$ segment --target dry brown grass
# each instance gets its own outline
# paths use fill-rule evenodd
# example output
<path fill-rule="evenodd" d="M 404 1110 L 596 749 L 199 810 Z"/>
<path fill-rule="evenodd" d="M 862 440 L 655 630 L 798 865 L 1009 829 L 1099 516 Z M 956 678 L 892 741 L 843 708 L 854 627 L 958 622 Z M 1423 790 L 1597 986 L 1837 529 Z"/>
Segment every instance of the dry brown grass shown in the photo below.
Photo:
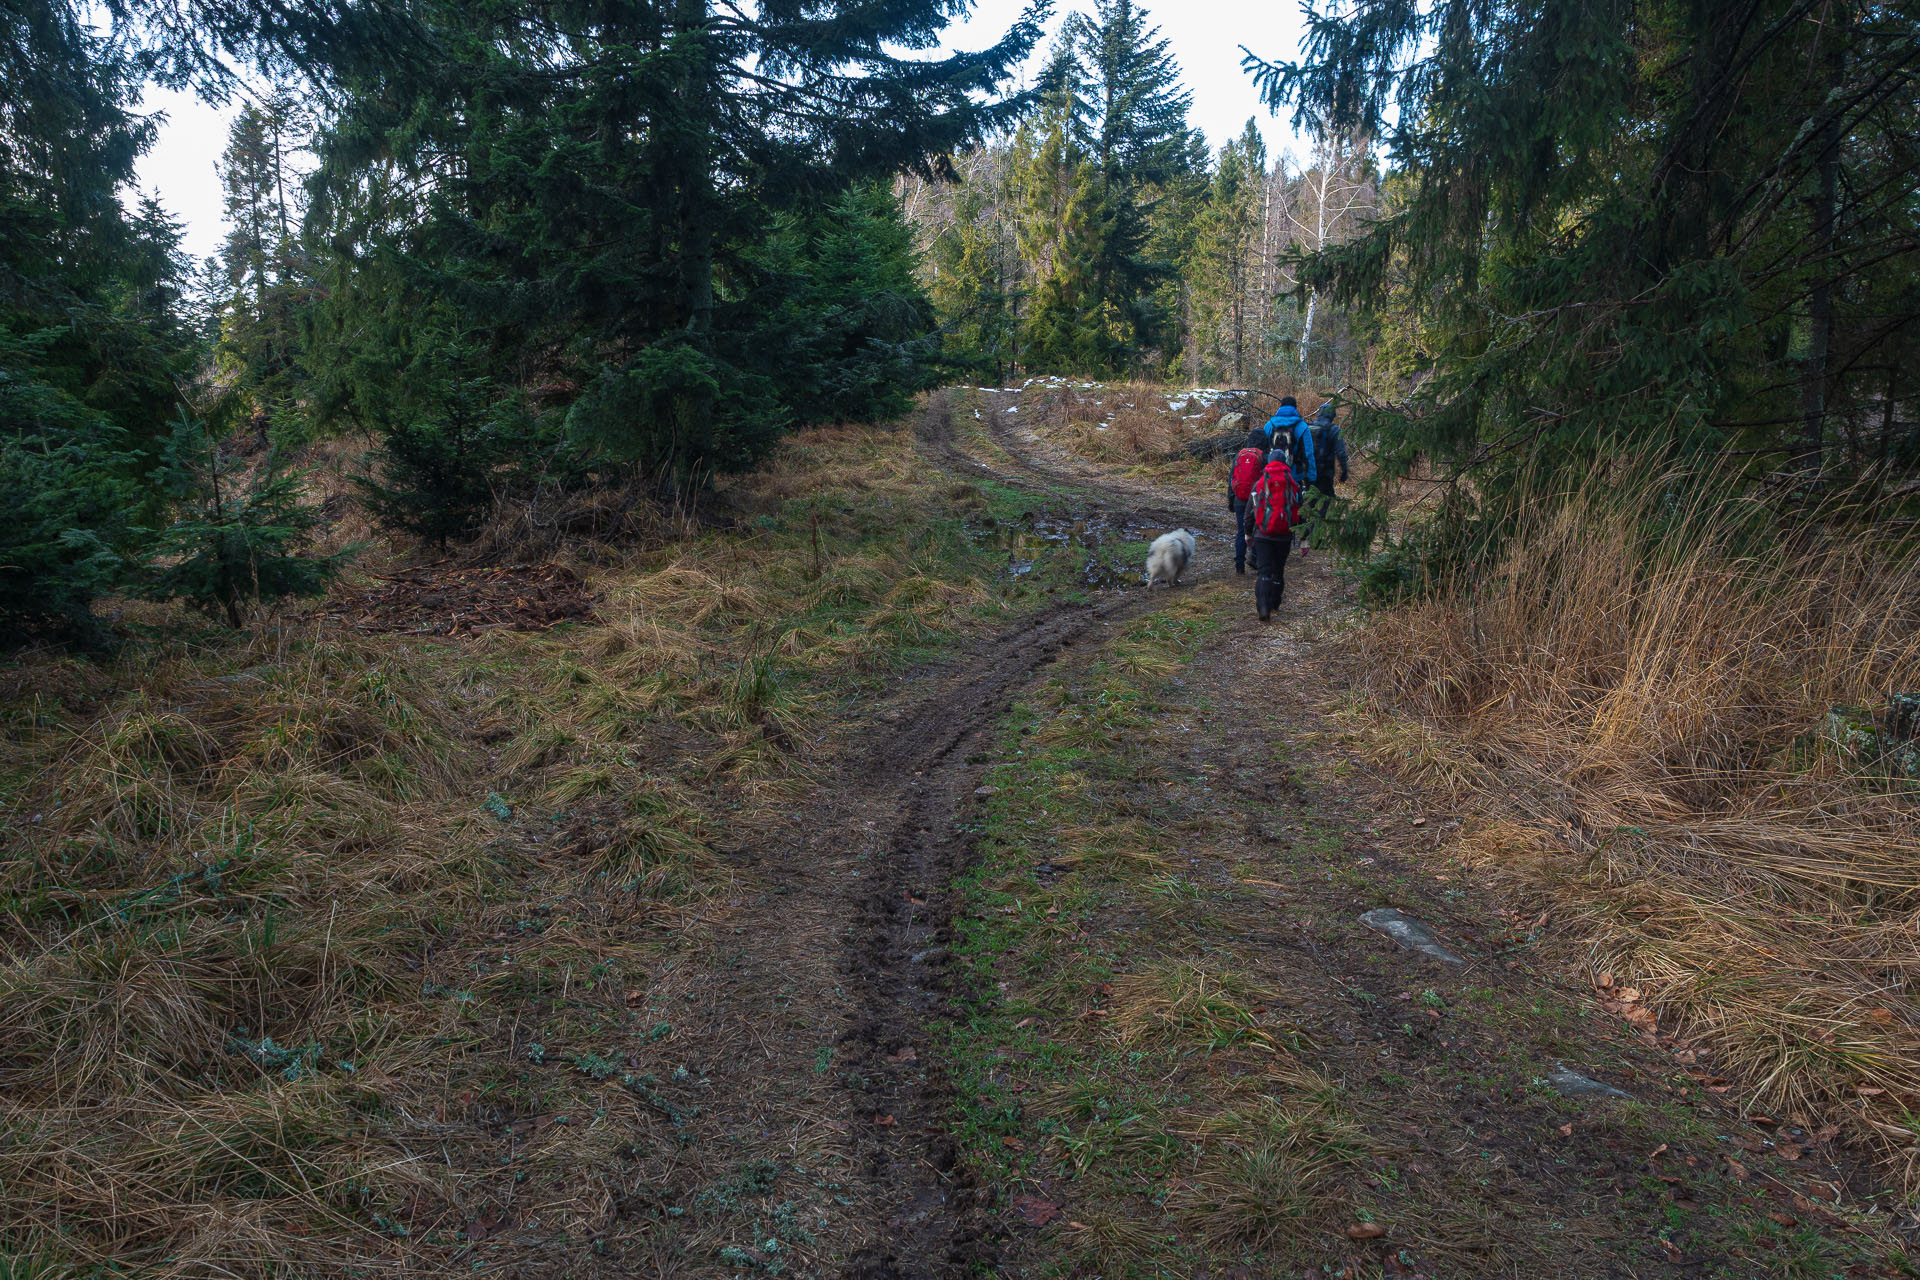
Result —
<path fill-rule="evenodd" d="M 340 1275 L 357 1269 L 464 1271 L 462 1231 L 506 1202 L 583 1249 L 611 1226 L 620 1149 L 654 1151 L 676 1179 L 699 1181 L 702 1156 L 653 1105 L 567 1057 L 606 1049 L 643 1006 L 692 997 L 704 971 L 658 954 L 697 955 L 733 881 L 713 843 L 748 838 L 790 809 L 856 680 L 975 621 L 989 592 L 927 534 L 949 483 L 915 465 L 911 441 L 896 431 L 841 429 L 800 435 L 763 472 L 730 482 L 722 499 L 741 527 L 670 528 L 589 568 L 605 624 L 530 635 L 495 630 L 458 643 L 358 634 L 268 617 L 251 637 L 156 641 L 100 663 L 50 653 L 17 655 L 0 678 L 0 1055 L 0 1271 L 29 1258 L 36 1274 L 91 1274 L 108 1263 L 154 1277 Z M 641 1039 L 618 1067 L 671 1073 L 667 1047 Z M 566 1273 L 565 1250 L 550 1250 L 519 1273 Z M 588 1127 L 543 1126 L 565 1113 L 607 1118 Z M 322 450 L 339 481 L 351 449 Z M 533 534 L 503 526 L 497 536 L 518 546 Z M 649 1217 L 619 1231 L 657 1232 Z"/>
<path fill-rule="evenodd" d="M 127 687 L 94 714 L 52 721 L 15 741 L 5 760 L 23 802 L 0 866 L 10 908 L 0 920 L 0 1123 L 0 1204 L 14 1248 L 53 1247 L 76 1264 L 168 1256 L 159 1274 L 264 1274 L 288 1266 L 323 1269 L 387 1251 L 368 1211 L 404 1219 L 413 1203 L 448 1203 L 444 1160 L 436 1173 L 378 1113 L 384 1104 L 421 1096 L 400 1055 L 374 1051 L 397 1024 L 422 1037 L 445 1029 L 446 1007 L 421 999 L 417 942 L 430 920 L 478 909 L 483 876 L 505 869 L 457 784 L 473 765 L 442 676 L 418 649 L 387 642 L 263 635 L 218 655 L 183 653 L 152 663 L 130 658 L 117 674 Z"/>
<path fill-rule="evenodd" d="M 1841 1122 L 1913 1166 L 1920 1141 L 1920 1011 L 1915 923 L 1920 917 L 1920 795 L 1861 775 L 1843 753 L 1821 747 L 1820 730 L 1831 706 L 1883 703 L 1889 690 L 1920 684 L 1920 577 L 1912 557 L 1847 538 L 1738 554 L 1728 523 L 1703 510 L 1681 518 L 1657 542 L 1597 494 L 1541 502 L 1495 572 L 1378 617 L 1358 646 L 1368 703 L 1358 709 L 1380 760 L 1479 815 L 1457 850 L 1487 866 L 1508 868 L 1554 895 L 1558 915 L 1591 944 L 1592 974 L 1641 991 L 1641 1003 L 1770 1114 Z"/>

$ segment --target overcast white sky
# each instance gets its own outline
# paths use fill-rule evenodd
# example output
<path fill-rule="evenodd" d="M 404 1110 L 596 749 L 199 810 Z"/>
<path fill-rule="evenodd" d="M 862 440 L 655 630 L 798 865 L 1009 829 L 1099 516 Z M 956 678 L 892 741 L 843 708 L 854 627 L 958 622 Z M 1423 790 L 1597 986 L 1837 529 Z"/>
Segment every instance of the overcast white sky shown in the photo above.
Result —
<path fill-rule="evenodd" d="M 1241 44 L 1269 59 L 1296 57 L 1301 28 L 1298 6 L 1287 0 L 1160 0 L 1147 6 L 1151 19 L 1169 40 L 1193 96 L 1192 121 L 1216 148 L 1240 132 L 1249 116 L 1258 119 L 1272 153 L 1301 150 L 1285 121 L 1272 118 L 1260 103 L 1251 81 L 1240 69 Z M 139 189 L 158 193 L 164 205 L 187 223 L 186 250 L 200 257 L 215 251 L 225 231 L 215 163 L 223 148 L 234 107 L 216 111 L 188 93 L 149 90 L 143 108 L 167 114 L 156 145 L 137 167 Z M 1026 0 L 980 0 L 970 20 L 951 29 L 950 47 L 975 48 L 991 42 L 1017 19 Z M 1091 9 L 1090 0 L 1059 0 L 1053 27 L 1068 10 Z"/>

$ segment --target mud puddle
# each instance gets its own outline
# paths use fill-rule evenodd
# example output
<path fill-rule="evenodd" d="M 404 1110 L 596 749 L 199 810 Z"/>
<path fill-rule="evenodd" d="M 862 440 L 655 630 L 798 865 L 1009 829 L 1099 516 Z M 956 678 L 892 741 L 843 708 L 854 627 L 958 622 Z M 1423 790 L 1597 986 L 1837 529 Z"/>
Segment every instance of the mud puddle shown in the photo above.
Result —
<path fill-rule="evenodd" d="M 1135 548 L 1127 546 L 1150 541 L 1166 529 L 1096 517 L 1073 520 L 1028 512 L 1010 522 L 991 519 L 970 526 L 967 533 L 977 546 L 1004 550 L 1008 558 L 1005 573 L 1015 579 L 1031 576 L 1037 569 L 1060 562 L 1054 557 L 1080 561 L 1077 576 L 1081 585 L 1100 590 L 1138 586 L 1142 577 Z"/>

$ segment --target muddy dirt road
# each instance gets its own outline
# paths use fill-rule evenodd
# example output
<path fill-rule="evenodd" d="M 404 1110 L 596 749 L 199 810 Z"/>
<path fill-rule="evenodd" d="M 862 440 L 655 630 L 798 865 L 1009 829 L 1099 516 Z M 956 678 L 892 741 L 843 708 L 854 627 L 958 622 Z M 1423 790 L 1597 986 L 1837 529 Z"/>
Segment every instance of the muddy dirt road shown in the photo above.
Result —
<path fill-rule="evenodd" d="M 730 982 L 729 1015 L 752 1027 L 757 1051 L 718 1086 L 735 1131 L 792 1129 L 791 1149 L 846 1170 L 810 1252 L 827 1270 L 862 1280 L 996 1274 L 1390 1277 L 1512 1275 L 1882 1275 L 1886 1220 L 1851 1188 L 1871 1180 L 1732 1113 L 1655 1043 L 1636 1037 L 1534 956 L 1547 923 L 1427 862 L 1451 823 L 1356 771 L 1328 714 L 1340 668 L 1328 621 L 1339 613 L 1340 589 L 1323 555 L 1294 559 L 1277 626 L 1252 621 L 1249 578 L 1233 578 L 1225 510 L 1103 473 L 1054 449 L 1020 422 L 1008 393 L 974 393 L 962 420 L 948 395 L 933 396 L 917 425 L 922 456 L 962 481 L 988 479 L 1032 495 L 1035 509 L 1142 534 L 1185 525 L 1203 537 L 1193 582 L 1176 592 L 1116 587 L 1045 607 L 876 703 L 867 729 L 795 817 L 790 840 L 751 859 L 772 890 Z M 1196 1174 L 1100 1175 L 1127 1167 L 1141 1135 L 1106 1147 L 1035 1111 L 1024 1100 L 1095 1085 L 1114 1058 L 1098 1018 L 1126 1013 L 1090 981 L 1071 1014 L 1047 1012 L 1059 984 L 1003 967 L 998 998 L 1038 1011 L 1015 1024 L 1027 1038 L 1047 1032 L 1055 1077 L 1014 1051 L 990 1075 L 1011 1097 L 983 1150 L 976 1099 L 957 1079 L 949 1029 L 995 993 L 960 989 L 954 960 L 964 881 L 982 855 L 982 816 L 1009 711 L 1045 681 L 1067 688 L 1127 630 L 1171 611 L 1215 614 L 1217 629 L 1163 690 L 1158 718 L 1138 732 L 1178 777 L 1144 778 L 1113 793 L 1109 806 L 1186 855 L 1146 887 L 1202 913 L 1185 925 L 1174 907 L 1052 898 L 1062 921 L 1078 910 L 1076 940 L 1110 937 L 1141 966 L 1252 975 L 1264 995 L 1248 1018 L 1288 1017 L 1255 1038 L 1294 1045 L 1296 1077 L 1322 1080 L 1345 1145 L 1300 1167 L 1319 1182 L 1246 1182 L 1246 1159 L 1290 1160 L 1292 1148 L 1221 1146 L 1231 1171 L 1207 1182 L 1220 1118 L 1191 1118 L 1212 1089 L 1230 1117 L 1273 1065 L 1227 1052 L 1172 1055 L 1155 1088 L 1182 1101 L 1157 1139 L 1199 1154 Z M 1062 1145 L 1083 1153 L 1065 1161 L 1022 1154 Z M 1005 813 L 1001 820 L 1045 825 L 1047 811 Z M 1282 1255 L 1303 1260 L 1290 1271 L 1261 1270 Z"/>
<path fill-rule="evenodd" d="M 857 1012 L 845 1043 L 851 1080 L 848 1122 L 879 1213 L 874 1240 L 861 1247 L 848 1272 L 862 1278 L 942 1276 L 996 1263 L 1000 1248 L 997 1225 L 958 1157 L 950 1134 L 952 1092 L 941 1063 L 927 1052 L 931 1028 L 948 1015 L 946 963 L 952 938 L 953 880 L 969 851 L 966 809 L 980 783 L 986 757 L 977 750 L 1013 701 L 1048 665 L 1105 640 L 1116 623 L 1154 606 L 1168 593 L 1130 587 L 1097 593 L 1089 602 L 1055 605 L 992 639 L 916 700 L 886 712 L 853 785 L 818 820 L 824 832 L 861 831 L 874 871 L 850 904 L 845 970 L 857 994 Z M 945 393 L 932 397 L 916 428 L 925 454 L 959 478 L 986 474 L 1087 519 L 1133 529 L 1190 528 L 1206 539 L 1188 583 L 1206 582 L 1230 573 L 1231 521 L 1224 513 L 1104 477 L 1050 452 L 1011 424 L 1007 396 L 993 397 L 975 442 L 991 442 L 991 455 L 963 447 Z"/>
<path fill-rule="evenodd" d="M 1152 605 L 1154 593 L 1130 589 L 1100 593 L 1089 602 L 1057 605 L 995 637 L 917 701 L 888 712 L 868 751 L 861 783 L 838 801 L 823 830 L 859 830 L 878 853 L 870 880 L 853 903 L 845 968 L 858 993 L 858 1015 L 846 1043 L 855 1080 L 849 1120 L 875 1200 L 884 1205 L 878 1238 L 859 1250 L 849 1274 L 874 1278 L 942 1275 L 995 1261 L 997 1246 L 985 1206 L 960 1168 L 947 1127 L 951 1109 L 950 1089 L 939 1062 L 926 1055 L 930 1026 L 946 1015 L 946 960 L 951 939 L 952 881 L 969 845 L 961 817 L 980 780 L 984 757 L 972 751 L 1037 672 L 1080 647 L 1099 644 L 1115 622 Z M 1037 499 L 1070 501 L 1080 516 L 1123 526 L 1191 527 L 1199 530 L 1220 522 L 1184 506 L 1141 503 L 1142 496 L 1053 468 L 1021 447 L 993 413 L 993 438 L 1003 452 L 993 461 L 968 453 L 957 442 L 946 396 L 935 396 L 920 420 L 918 433 L 928 456 L 962 477 L 986 471 L 1004 482 L 1033 490 Z M 1201 573 L 1218 573 L 1218 554 L 1204 558 Z"/>

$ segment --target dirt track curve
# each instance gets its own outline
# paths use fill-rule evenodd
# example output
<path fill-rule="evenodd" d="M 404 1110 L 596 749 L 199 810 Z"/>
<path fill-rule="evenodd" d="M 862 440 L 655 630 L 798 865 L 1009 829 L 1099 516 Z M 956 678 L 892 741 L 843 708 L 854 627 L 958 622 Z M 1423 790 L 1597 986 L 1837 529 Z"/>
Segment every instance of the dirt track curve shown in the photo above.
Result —
<path fill-rule="evenodd" d="M 1761 1274 L 1727 1241 L 1787 1225 L 1810 1240 L 1845 1224 L 1818 1206 L 1850 1174 L 1791 1152 L 1760 1181 L 1746 1166 L 1773 1147 L 1774 1136 L 1694 1088 L 1661 1045 L 1632 1039 L 1580 996 L 1510 952 L 1533 944 L 1546 915 L 1520 940 L 1504 906 L 1406 859 L 1419 838 L 1382 834 L 1385 815 L 1429 823 L 1381 780 L 1317 773 L 1311 791 L 1253 735 L 1210 735 L 1203 715 L 1178 726 L 1177 750 L 1192 778 L 1210 779 L 1222 798 L 1188 795 L 1188 819 L 1251 822 L 1223 856 L 1286 851 L 1266 879 L 1235 881 L 1275 891 L 1245 898 L 1219 941 L 1246 945 L 1280 988 L 1299 993 L 1318 1055 L 1376 1140 L 1422 1185 L 1394 1203 L 1402 1239 L 1382 1264 L 1386 1276 L 1549 1274 L 1633 1277 L 1656 1274 Z M 757 963 L 767 979 L 835 963 L 833 1016 L 841 1017 L 832 1083 L 807 1084 L 792 1053 L 755 1116 L 779 1109 L 779 1089 L 814 1090 L 852 1162 L 848 1221 L 833 1254 L 850 1280 L 943 1280 L 964 1275 L 1019 1273 L 1058 1264 L 1057 1243 L 1026 1228 L 973 1177 L 952 1127 L 960 1108 L 942 1051 L 954 999 L 955 884 L 975 858 L 976 794 L 995 751 L 1001 716 L 1059 660 L 1102 646 L 1121 624 L 1176 597 L 1133 584 L 1054 604 L 970 648 L 954 663 L 903 682 L 819 793 L 780 869 L 795 893 Z M 1031 495 L 1035 511 L 1139 533 L 1184 525 L 1203 539 L 1193 578 L 1217 582 L 1231 571 L 1225 510 L 1098 472 L 1054 449 L 1020 420 L 1038 408 L 989 391 L 957 432 L 949 395 L 931 396 L 917 426 L 925 458 L 960 479 L 990 478 Z M 1310 742 L 1323 708 L 1302 690 L 1301 664 L 1320 653 L 1312 628 L 1340 604 L 1336 578 L 1318 554 L 1291 567 L 1286 624 L 1260 628 L 1247 608 L 1184 673 L 1196 699 L 1224 706 L 1250 681 L 1271 691 L 1272 737 Z M 1387 900 L 1438 926 L 1467 952 L 1456 974 L 1417 951 L 1387 947 L 1362 913 Z M 1226 864 L 1196 845 L 1193 878 L 1224 877 Z M 1859 1251 L 1841 1275 L 1887 1275 Z M 1676 1221 L 1709 1200 L 1734 1217 Z M 1368 1240 L 1347 1232 L 1348 1258 L 1369 1266 Z M 1634 1114 L 1614 1116 L 1587 1095 L 1597 1088 Z M 1671 1150 L 1676 1173 L 1647 1174 L 1648 1161 Z M 1064 1200 L 1074 1193 L 1039 1174 L 1041 1189 Z M 838 947 L 821 947 L 823 927 L 840 930 Z M 1317 814 L 1316 835 L 1300 827 L 1309 808 Z M 1250 820 L 1233 796 L 1257 801 Z"/>
<path fill-rule="evenodd" d="M 848 1274 L 860 1280 L 948 1276 L 995 1261 L 997 1233 L 944 1128 L 951 1111 L 951 1090 L 941 1063 L 926 1052 L 925 1030 L 942 1017 L 948 996 L 947 959 L 952 930 L 952 883 L 970 851 L 964 816 L 981 777 L 983 756 L 973 750 L 1038 673 L 1065 654 L 1103 639 L 1113 623 L 1149 608 L 1159 593 L 1131 588 L 1097 593 L 1090 602 L 1055 605 L 982 645 L 915 705 L 893 713 L 867 746 L 861 784 L 848 790 L 815 829 L 828 834 L 862 830 L 876 853 L 872 876 L 853 904 L 844 963 L 860 1012 L 844 1043 L 850 1062 L 850 1126 L 874 1200 L 887 1206 L 874 1240 L 851 1260 Z M 945 392 L 932 396 L 917 427 L 925 455 L 960 477 L 990 473 L 1002 482 L 1075 503 L 1078 513 L 1133 525 L 1184 526 L 1217 538 L 1229 527 L 1220 517 L 1109 482 L 1046 455 L 1007 424 L 1000 405 L 989 410 L 987 432 L 1003 456 L 991 462 L 966 453 L 956 439 Z M 1223 557 L 1202 554 L 1198 575 L 1218 574 Z"/>

